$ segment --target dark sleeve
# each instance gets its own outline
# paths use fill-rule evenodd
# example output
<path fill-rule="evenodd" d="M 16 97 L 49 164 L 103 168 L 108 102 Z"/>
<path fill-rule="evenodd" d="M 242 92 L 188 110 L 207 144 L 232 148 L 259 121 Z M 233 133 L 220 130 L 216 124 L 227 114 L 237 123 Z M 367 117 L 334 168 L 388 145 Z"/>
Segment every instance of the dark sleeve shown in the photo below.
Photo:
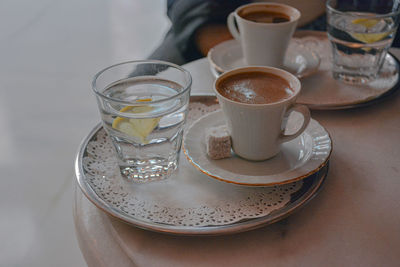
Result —
<path fill-rule="evenodd" d="M 400 46 L 400 35 L 399 30 L 400 32 L 400 27 L 398 27 L 396 33 L 396 35 L 392 44 L 392 47 L 395 47 L 399 48 Z"/>
<path fill-rule="evenodd" d="M 326 19 L 326 14 L 323 15 L 317 18 L 311 22 L 297 29 L 302 30 L 308 30 L 321 31 L 325 31 L 327 30 L 327 26 L 326 22 L 327 18 Z"/>
<path fill-rule="evenodd" d="M 175 57 L 176 59 L 175 63 L 182 64 L 202 57 L 202 56 L 194 41 L 195 32 L 202 26 L 209 23 L 218 23 L 225 24 L 226 22 L 227 16 L 239 6 L 247 3 L 250 1 L 226 0 L 168 0 L 167 5 L 167 14 L 171 22 L 171 27 L 160 47 L 156 50 L 150 58 L 154 58 L 172 61 L 173 63 Z M 166 53 L 170 53 L 170 55 L 166 55 Z"/>

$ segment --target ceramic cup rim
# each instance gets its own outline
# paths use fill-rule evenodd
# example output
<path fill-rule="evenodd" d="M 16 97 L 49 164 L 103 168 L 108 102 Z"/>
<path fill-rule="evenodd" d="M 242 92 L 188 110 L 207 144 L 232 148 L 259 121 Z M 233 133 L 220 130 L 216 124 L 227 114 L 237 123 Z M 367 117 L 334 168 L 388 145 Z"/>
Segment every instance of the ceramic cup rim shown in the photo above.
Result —
<path fill-rule="evenodd" d="M 236 16 L 245 21 L 251 24 L 260 25 L 270 25 L 268 26 L 277 25 L 284 25 L 292 23 L 299 20 L 301 16 L 301 14 L 299 10 L 291 6 L 285 4 L 269 2 L 266 2 L 262 3 L 252 3 L 240 6 L 234 12 Z M 246 19 L 239 15 L 240 11 L 246 8 L 253 7 L 253 6 L 282 7 L 282 13 L 290 17 L 290 20 L 285 22 L 276 23 L 256 22 Z M 292 14 L 291 15 L 288 11 L 287 13 L 286 10 L 290 10 L 294 13 Z"/>
<path fill-rule="evenodd" d="M 301 90 L 301 83 L 299 79 L 291 73 L 279 68 L 264 66 L 250 66 L 246 67 L 242 67 L 233 69 L 226 72 L 219 76 L 214 82 L 213 89 L 217 97 L 221 98 L 230 103 L 241 106 L 246 107 L 270 107 L 278 105 L 289 102 L 297 98 Z M 217 89 L 217 84 L 222 80 L 227 77 L 243 73 L 254 72 L 252 71 L 262 72 L 276 75 L 288 82 L 293 93 L 287 98 L 281 99 L 281 100 L 269 103 L 245 103 L 233 100 L 221 95 Z"/>

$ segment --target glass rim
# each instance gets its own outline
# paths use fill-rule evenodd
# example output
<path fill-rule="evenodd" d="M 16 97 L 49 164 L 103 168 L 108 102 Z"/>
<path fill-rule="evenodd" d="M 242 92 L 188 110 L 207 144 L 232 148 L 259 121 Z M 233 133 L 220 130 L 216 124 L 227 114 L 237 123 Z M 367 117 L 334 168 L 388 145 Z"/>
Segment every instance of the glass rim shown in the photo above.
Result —
<path fill-rule="evenodd" d="M 120 103 L 126 105 L 143 105 L 143 103 L 123 100 L 111 97 L 108 96 L 99 91 L 97 84 L 97 79 L 104 73 L 108 70 L 118 66 L 130 64 L 135 63 L 133 64 L 138 64 L 142 63 L 145 64 L 155 64 L 166 65 L 172 67 L 181 71 L 188 78 L 188 82 L 186 86 L 183 86 L 183 90 L 172 96 L 165 98 L 156 100 L 146 101 L 146 104 L 159 103 L 165 102 L 171 100 L 180 96 L 184 94 L 191 88 L 192 82 L 192 77 L 189 71 L 176 64 L 170 62 L 159 60 L 133 60 L 131 61 L 127 61 L 114 64 L 103 69 L 96 73 L 93 78 L 92 83 L 92 89 L 96 95 L 109 101 Z"/>
<path fill-rule="evenodd" d="M 339 14 L 348 16 L 352 16 L 347 13 L 347 11 L 341 11 L 336 9 L 330 5 L 333 1 L 334 2 L 338 0 L 329 0 L 327 1 L 326 2 L 326 8 L 330 11 Z M 396 16 L 400 14 L 400 7 L 399 10 L 393 12 L 381 14 L 377 13 L 374 14 L 374 18 L 381 18 L 393 16 Z M 353 15 L 354 17 L 367 18 L 371 18 L 371 16 L 369 15 Z"/>

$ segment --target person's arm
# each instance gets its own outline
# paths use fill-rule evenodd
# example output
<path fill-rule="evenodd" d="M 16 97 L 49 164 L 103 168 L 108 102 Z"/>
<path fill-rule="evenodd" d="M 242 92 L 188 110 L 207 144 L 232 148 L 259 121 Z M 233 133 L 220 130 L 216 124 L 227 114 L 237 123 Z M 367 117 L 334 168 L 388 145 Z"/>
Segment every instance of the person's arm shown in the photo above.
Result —
<path fill-rule="evenodd" d="M 233 38 L 228 29 L 226 25 L 222 24 L 206 24 L 198 29 L 195 34 L 195 39 L 194 37 L 195 44 L 203 56 L 206 56 L 209 50 L 213 47 L 220 43 Z"/>
<path fill-rule="evenodd" d="M 172 22 L 171 29 L 169 34 L 173 36 L 174 42 L 177 48 L 182 54 L 185 59 L 189 61 L 205 56 L 210 48 L 219 43 L 228 39 L 232 38 L 229 33 L 226 27 L 226 22 L 227 16 L 239 6 L 251 2 L 247 0 L 170 0 L 168 3 L 168 16 Z"/>

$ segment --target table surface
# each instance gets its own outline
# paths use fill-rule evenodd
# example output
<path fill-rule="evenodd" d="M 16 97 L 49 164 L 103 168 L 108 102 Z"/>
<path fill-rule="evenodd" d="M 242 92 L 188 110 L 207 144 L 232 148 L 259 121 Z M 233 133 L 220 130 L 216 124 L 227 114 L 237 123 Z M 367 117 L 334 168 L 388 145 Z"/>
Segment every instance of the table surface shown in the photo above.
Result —
<path fill-rule="evenodd" d="M 398 266 L 400 259 L 400 164 L 400 94 L 396 93 L 383 101 L 370 106 L 346 110 L 324 111 L 312 111 L 312 117 L 318 121 L 331 133 L 333 148 L 328 176 L 320 193 L 309 203 L 296 213 L 281 221 L 265 227 L 242 233 L 223 236 L 205 237 L 172 236 L 143 230 L 124 223 L 107 215 L 98 209 L 85 197 L 76 185 L 75 190 L 74 217 L 80 247 L 89 266 L 219 266 L 223 264 L 233 266 L 277 266 Z M 192 94 L 210 94 L 214 79 L 210 73 L 207 59 L 200 59 L 184 66 L 193 74 L 193 85 Z M 400 56 L 400 50 L 392 50 L 396 56 Z"/>

